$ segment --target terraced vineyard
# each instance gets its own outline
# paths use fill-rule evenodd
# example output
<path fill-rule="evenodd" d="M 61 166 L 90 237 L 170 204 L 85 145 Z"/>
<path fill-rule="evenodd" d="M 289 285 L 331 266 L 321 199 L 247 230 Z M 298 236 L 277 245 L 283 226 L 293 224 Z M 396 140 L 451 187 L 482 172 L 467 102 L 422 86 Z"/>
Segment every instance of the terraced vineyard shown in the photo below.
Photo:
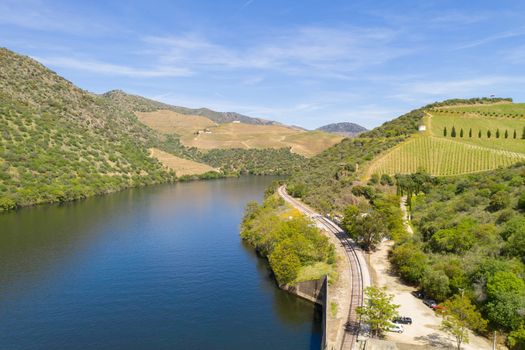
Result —
<path fill-rule="evenodd" d="M 434 175 L 452 175 L 476 172 L 495 169 L 501 166 L 508 166 L 520 161 L 525 161 L 525 154 L 521 153 L 485 148 L 442 138 L 421 136 L 415 137 L 395 148 L 383 156 L 374 161 L 368 170 L 369 175 L 376 173 L 381 174 L 412 173 L 421 168 Z"/>
<path fill-rule="evenodd" d="M 522 139 L 525 128 L 525 104 L 502 103 L 498 104 L 475 106 L 458 106 L 429 110 L 424 120 L 428 130 L 413 136 L 404 142 L 375 159 L 365 170 L 366 178 L 375 173 L 382 174 L 410 173 L 422 169 L 434 175 L 454 175 L 477 172 L 495 169 L 502 166 L 507 166 L 525 160 L 525 139 Z"/>

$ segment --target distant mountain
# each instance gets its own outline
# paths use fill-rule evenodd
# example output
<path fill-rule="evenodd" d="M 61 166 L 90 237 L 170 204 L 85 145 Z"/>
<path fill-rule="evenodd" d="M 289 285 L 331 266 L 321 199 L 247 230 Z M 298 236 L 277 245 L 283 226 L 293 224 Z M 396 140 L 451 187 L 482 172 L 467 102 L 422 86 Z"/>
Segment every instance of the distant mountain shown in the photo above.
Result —
<path fill-rule="evenodd" d="M 152 112 L 162 109 L 171 110 L 181 114 L 202 116 L 220 124 L 229 123 L 235 121 L 239 121 L 246 124 L 265 125 L 275 125 L 280 123 L 260 118 L 249 117 L 235 112 L 219 112 L 206 108 L 201 108 L 195 109 L 184 107 L 171 105 L 148 99 L 140 96 L 129 94 L 121 90 L 113 90 L 103 94 L 102 96 L 110 100 L 121 108 L 133 112 Z"/>
<path fill-rule="evenodd" d="M 346 136 L 355 136 L 360 133 L 369 130 L 357 124 L 349 122 L 341 122 L 339 123 L 334 123 L 323 126 L 318 128 L 317 130 L 325 131 L 326 132 L 338 134 Z"/>

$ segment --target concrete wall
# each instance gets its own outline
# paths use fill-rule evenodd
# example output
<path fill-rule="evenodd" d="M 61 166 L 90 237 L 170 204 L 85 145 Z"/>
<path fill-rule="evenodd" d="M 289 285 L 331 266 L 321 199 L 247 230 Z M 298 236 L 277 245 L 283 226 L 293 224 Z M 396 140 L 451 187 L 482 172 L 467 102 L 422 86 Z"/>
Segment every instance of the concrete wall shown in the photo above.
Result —
<path fill-rule="evenodd" d="M 328 281 L 326 276 L 320 279 L 308 281 L 298 282 L 295 286 L 288 285 L 282 286 L 282 288 L 293 294 L 317 304 L 321 305 L 322 309 L 322 328 L 323 334 L 322 338 L 321 349 L 326 349 L 326 339 L 329 331 L 327 327 L 327 321 L 329 309 L 328 296 Z"/>

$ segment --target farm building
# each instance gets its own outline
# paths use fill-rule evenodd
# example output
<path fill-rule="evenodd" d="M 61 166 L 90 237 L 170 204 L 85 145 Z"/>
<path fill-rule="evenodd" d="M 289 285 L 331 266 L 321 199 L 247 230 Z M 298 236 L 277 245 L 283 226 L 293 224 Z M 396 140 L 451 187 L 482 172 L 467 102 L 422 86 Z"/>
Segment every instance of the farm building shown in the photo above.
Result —
<path fill-rule="evenodd" d="M 419 125 L 418 128 L 419 131 L 426 131 L 426 126 L 424 125 Z"/>

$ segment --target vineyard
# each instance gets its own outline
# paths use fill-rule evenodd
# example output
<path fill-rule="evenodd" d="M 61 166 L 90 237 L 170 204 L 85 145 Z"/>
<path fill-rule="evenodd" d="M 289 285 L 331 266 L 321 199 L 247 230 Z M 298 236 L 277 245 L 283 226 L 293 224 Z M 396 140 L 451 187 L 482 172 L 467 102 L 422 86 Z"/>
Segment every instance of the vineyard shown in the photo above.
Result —
<path fill-rule="evenodd" d="M 452 175 L 479 172 L 494 169 L 503 166 L 508 166 L 520 161 L 525 161 L 525 154 L 514 152 L 491 149 L 442 138 L 421 136 L 415 137 L 395 148 L 372 163 L 367 172 L 368 176 L 375 173 L 380 174 L 413 173 L 419 169 L 423 169 L 433 175 Z"/>
<path fill-rule="evenodd" d="M 432 115 L 430 123 L 431 125 L 430 131 L 433 136 L 438 137 L 444 137 L 443 131 L 447 127 L 448 134 L 447 139 L 451 139 L 451 134 L 452 126 L 456 128 L 457 136 L 454 140 L 478 146 L 521 153 L 525 153 L 525 140 L 521 139 L 525 125 L 525 118 L 513 119 L 504 119 L 484 117 L 464 116 L 459 116 L 437 113 Z M 491 131 L 491 138 L 487 137 L 487 131 Z M 500 136 L 498 139 L 495 135 L 499 129 Z M 464 131 L 463 137 L 460 137 L 460 130 Z M 517 139 L 513 138 L 514 131 L 517 135 Z M 472 131 L 472 137 L 468 136 L 471 129 Z M 508 138 L 505 138 L 505 130 L 508 134 Z M 481 137 L 478 136 L 481 131 Z"/>

